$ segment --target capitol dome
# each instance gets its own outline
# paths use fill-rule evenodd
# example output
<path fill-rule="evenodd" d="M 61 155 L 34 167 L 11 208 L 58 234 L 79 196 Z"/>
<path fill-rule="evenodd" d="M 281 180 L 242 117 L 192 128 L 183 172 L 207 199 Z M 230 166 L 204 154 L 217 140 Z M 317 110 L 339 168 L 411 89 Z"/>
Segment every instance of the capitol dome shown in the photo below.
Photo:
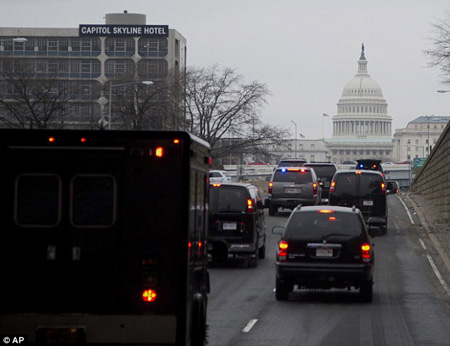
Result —
<path fill-rule="evenodd" d="M 361 53 L 358 63 L 358 69 L 354 78 L 347 83 L 337 104 L 337 114 L 333 116 L 333 137 L 327 140 L 327 146 L 331 152 L 331 158 L 333 162 L 352 161 L 361 158 L 374 158 L 388 161 L 392 154 L 392 117 L 388 115 L 387 104 L 380 86 L 368 73 L 367 67 L 368 63 L 366 59 L 363 44 L 361 48 Z"/>

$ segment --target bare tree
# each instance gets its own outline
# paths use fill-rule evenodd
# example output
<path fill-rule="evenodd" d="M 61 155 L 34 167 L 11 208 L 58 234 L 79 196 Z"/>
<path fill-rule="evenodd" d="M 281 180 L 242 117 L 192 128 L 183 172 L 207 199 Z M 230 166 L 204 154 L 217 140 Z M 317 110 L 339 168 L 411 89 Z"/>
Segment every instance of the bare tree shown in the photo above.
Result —
<path fill-rule="evenodd" d="M 434 34 L 430 39 L 432 47 L 431 49 L 425 50 L 425 54 L 429 57 L 428 64 L 429 67 L 439 67 L 442 73 L 443 82 L 450 85 L 450 12 L 447 11 L 444 19 L 438 21 L 432 25 Z"/>
<path fill-rule="evenodd" d="M 25 71 L 13 72 L 7 70 L 0 73 L 0 109 L 2 109 L 4 115 L 0 117 L 0 121 L 4 126 L 13 127 L 34 127 L 42 129 L 48 128 L 52 125 L 62 126 L 60 116 L 64 114 L 70 106 L 69 104 L 71 92 L 68 85 L 54 77 L 50 77 L 43 79 L 37 79 L 33 73 L 29 73 Z"/>
<path fill-rule="evenodd" d="M 213 158 L 219 158 L 228 155 L 232 152 L 243 154 L 256 153 L 268 155 L 263 148 L 269 144 L 286 136 L 287 130 L 262 124 L 259 118 L 259 113 L 270 93 L 265 85 L 256 81 L 244 84 L 242 76 L 237 74 L 233 69 L 227 68 L 221 70 L 216 66 L 209 68 L 190 68 L 186 75 L 185 95 L 186 99 L 186 114 L 190 132 L 208 141 L 213 149 Z M 228 141 L 229 145 L 225 145 L 219 141 L 232 136 L 240 139 L 236 141 Z"/>

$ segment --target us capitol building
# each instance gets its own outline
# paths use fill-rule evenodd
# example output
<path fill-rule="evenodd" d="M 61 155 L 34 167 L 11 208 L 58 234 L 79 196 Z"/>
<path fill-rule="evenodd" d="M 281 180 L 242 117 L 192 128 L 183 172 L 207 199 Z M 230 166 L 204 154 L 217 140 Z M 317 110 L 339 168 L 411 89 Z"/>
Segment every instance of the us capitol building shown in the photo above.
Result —
<path fill-rule="evenodd" d="M 337 114 L 332 118 L 333 124 L 333 138 L 325 139 L 327 148 L 332 162 L 339 164 L 348 161 L 354 161 L 360 158 L 366 158 L 379 159 L 383 161 L 391 161 L 393 154 L 392 131 L 392 117 L 387 114 L 387 103 L 383 96 L 382 90 L 378 83 L 369 76 L 367 68 L 368 62 L 365 57 L 364 46 L 362 44 L 361 55 L 358 62 L 358 71 L 354 78 L 344 86 L 342 95 L 337 104 Z"/>

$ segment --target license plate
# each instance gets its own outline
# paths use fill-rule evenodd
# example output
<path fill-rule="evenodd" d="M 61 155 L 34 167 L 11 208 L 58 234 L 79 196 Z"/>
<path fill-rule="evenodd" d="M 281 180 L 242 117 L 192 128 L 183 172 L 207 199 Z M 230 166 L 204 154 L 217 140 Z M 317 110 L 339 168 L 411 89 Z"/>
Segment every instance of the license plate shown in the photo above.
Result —
<path fill-rule="evenodd" d="M 285 188 L 285 193 L 290 193 L 297 194 L 301 192 L 301 189 L 299 188 Z"/>
<path fill-rule="evenodd" d="M 333 249 L 329 248 L 316 248 L 316 256 L 319 257 L 332 257 L 333 255 Z"/>
<path fill-rule="evenodd" d="M 85 341 L 85 332 L 83 328 L 73 328 L 67 327 L 69 328 L 41 328 L 37 329 L 36 333 L 36 337 L 40 342 L 53 344 L 68 343 L 74 343 L 72 344 L 83 342 Z"/>
<path fill-rule="evenodd" d="M 237 229 L 237 225 L 236 222 L 224 222 L 222 226 L 223 230 L 235 230 Z"/>
<path fill-rule="evenodd" d="M 373 201 L 371 200 L 364 200 L 363 202 L 363 206 L 373 206 Z"/>

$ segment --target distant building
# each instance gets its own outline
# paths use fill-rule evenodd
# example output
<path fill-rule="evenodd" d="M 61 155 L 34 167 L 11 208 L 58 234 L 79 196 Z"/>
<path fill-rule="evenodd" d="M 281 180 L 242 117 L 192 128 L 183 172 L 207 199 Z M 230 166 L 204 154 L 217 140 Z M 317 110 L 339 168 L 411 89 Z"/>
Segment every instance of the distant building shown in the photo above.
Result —
<path fill-rule="evenodd" d="M 329 155 L 328 150 L 323 139 L 285 139 L 282 144 L 276 145 L 271 145 L 267 148 L 266 148 L 269 153 L 276 157 L 275 162 L 271 163 L 276 163 L 282 158 L 295 158 L 304 159 L 310 162 L 328 162 L 332 159 Z"/>
<path fill-rule="evenodd" d="M 383 96 L 382 90 L 378 83 L 369 76 L 367 68 L 368 61 L 366 61 L 363 44 L 360 58 L 358 62 L 358 69 L 357 73 L 353 79 L 345 85 L 340 99 L 337 105 L 337 113 L 333 118 L 333 133 L 332 138 L 326 139 L 327 147 L 330 152 L 331 160 L 338 164 L 348 161 L 353 161 L 360 158 L 368 158 L 379 159 L 383 161 L 391 161 L 393 148 L 392 139 L 392 117 L 388 115 L 387 108 L 387 103 Z"/>
<path fill-rule="evenodd" d="M 439 137 L 450 120 L 450 116 L 420 116 L 407 124 L 407 127 L 402 129 L 396 129 L 395 132 L 393 141 L 394 147 L 394 160 L 397 162 L 409 161 L 415 158 L 426 158 L 429 154 L 436 143 Z"/>
<path fill-rule="evenodd" d="M 55 87 L 55 94 L 59 87 L 69 87 L 77 92 L 70 95 L 70 107 L 57 115 L 58 123 L 69 125 L 65 127 L 82 127 L 107 121 L 109 113 L 109 83 L 124 84 L 124 79 L 140 81 L 151 81 L 157 86 L 164 86 L 170 73 L 183 73 L 186 67 L 186 40 L 180 33 L 166 25 L 146 25 L 146 16 L 142 14 L 128 13 L 106 14 L 104 24 L 81 25 L 77 28 L 24 28 L 6 27 L 0 28 L 0 71 L 17 72 L 18 66 L 27 68 L 35 74 L 34 78 L 40 80 L 55 78 L 60 82 Z M 111 118 L 113 127 L 120 127 L 118 115 L 120 106 L 113 102 Z M 7 83 L 2 82 L 0 77 L 0 89 L 2 95 L 11 94 L 11 103 L 15 99 Z M 159 127 L 165 128 L 165 113 L 157 114 Z M 12 116 L 4 108 L 0 113 L 1 118 Z"/>

